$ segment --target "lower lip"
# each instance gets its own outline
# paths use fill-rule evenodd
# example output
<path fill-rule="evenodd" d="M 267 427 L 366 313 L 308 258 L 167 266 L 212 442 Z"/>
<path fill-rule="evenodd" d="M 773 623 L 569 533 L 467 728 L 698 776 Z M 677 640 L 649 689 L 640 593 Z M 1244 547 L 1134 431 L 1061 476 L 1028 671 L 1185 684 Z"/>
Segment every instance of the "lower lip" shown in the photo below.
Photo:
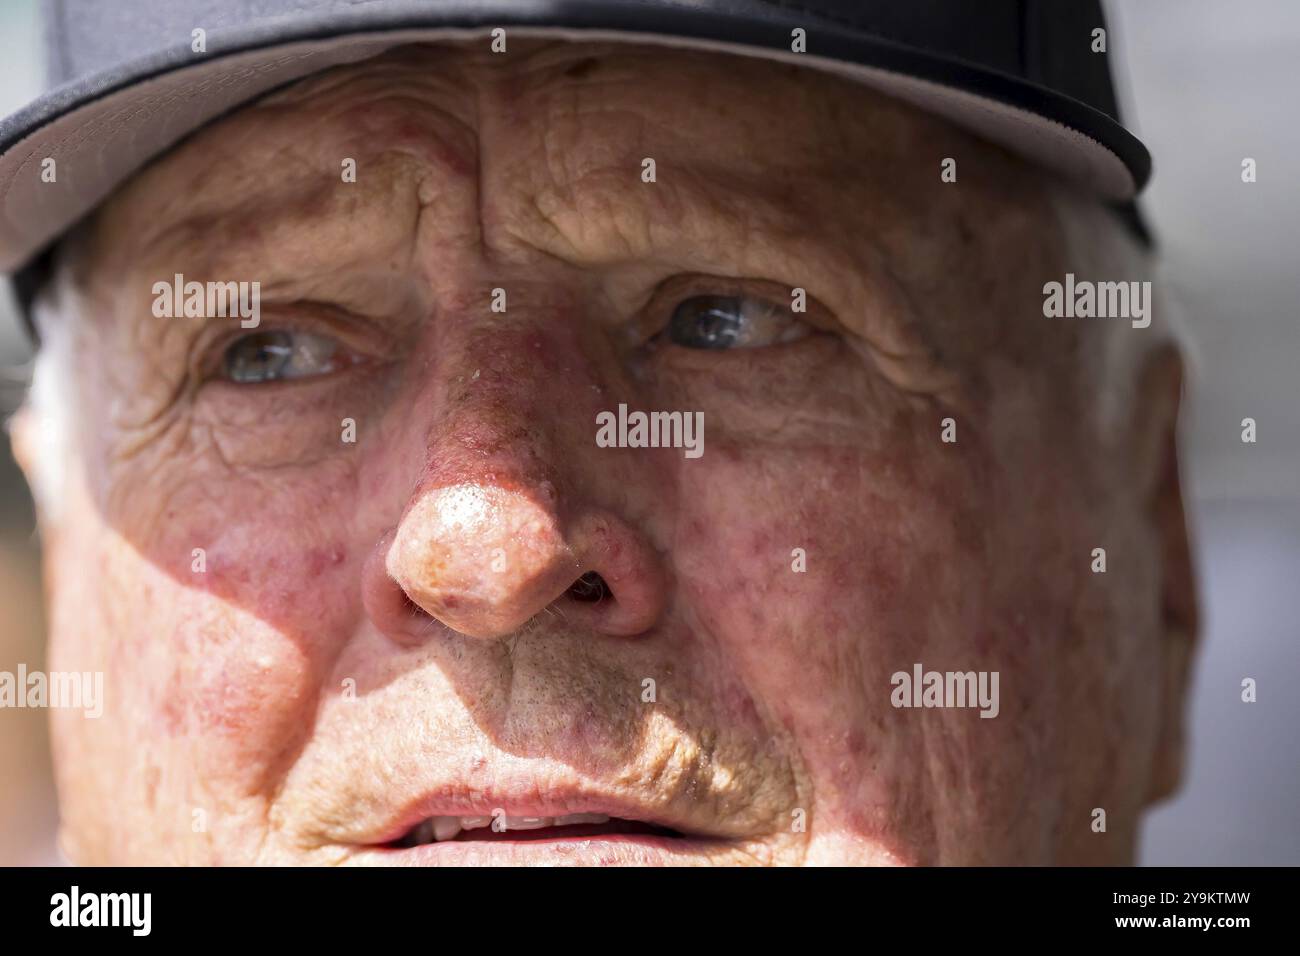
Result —
<path fill-rule="evenodd" d="M 626 866 L 677 866 L 703 863 L 724 848 L 718 841 L 639 834 L 607 834 L 578 838 L 453 840 L 407 848 L 375 848 L 363 850 L 351 859 L 354 864 L 378 866 Z"/>

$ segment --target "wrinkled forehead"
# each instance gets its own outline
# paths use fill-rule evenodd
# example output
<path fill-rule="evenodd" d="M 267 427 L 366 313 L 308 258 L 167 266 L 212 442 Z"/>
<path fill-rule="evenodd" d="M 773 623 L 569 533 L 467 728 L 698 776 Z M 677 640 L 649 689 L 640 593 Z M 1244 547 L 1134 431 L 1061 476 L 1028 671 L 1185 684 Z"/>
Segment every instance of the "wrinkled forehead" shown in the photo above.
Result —
<path fill-rule="evenodd" d="M 617 43 L 581 43 L 533 40 L 516 44 L 505 58 L 474 44 L 414 45 L 307 78 L 236 111 L 196 133 L 121 189 L 112 205 L 134 204 L 147 222 L 159 211 L 182 203 L 190 214 L 262 191 L 292 202 L 291 187 L 312 188 L 299 169 L 305 159 L 332 170 L 340 159 L 403 153 L 451 178 L 481 173 L 496 151 L 530 150 L 550 181 L 592 189 L 603 184 L 589 173 L 627 162 L 668 161 L 696 178 L 714 176 L 719 193 L 728 179 L 756 186 L 756 201 L 798 207 L 810 196 L 833 189 L 852 198 L 869 189 L 882 207 L 892 197 L 895 214 L 916 213 L 919 203 L 954 200 L 938 191 L 940 160 L 955 156 L 967 161 L 962 193 L 1020 207 L 1036 198 L 1036 170 L 1014 157 L 924 112 L 850 81 L 811 69 L 728 53 Z M 878 216 L 873 228 L 890 225 Z M 673 181 L 671 164 L 662 180 Z"/>

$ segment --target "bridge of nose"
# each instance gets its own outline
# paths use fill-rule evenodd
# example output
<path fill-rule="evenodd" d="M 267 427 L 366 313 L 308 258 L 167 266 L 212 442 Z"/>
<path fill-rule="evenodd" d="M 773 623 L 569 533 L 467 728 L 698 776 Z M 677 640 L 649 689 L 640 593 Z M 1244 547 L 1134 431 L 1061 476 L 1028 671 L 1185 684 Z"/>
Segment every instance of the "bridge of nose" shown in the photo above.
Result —
<path fill-rule="evenodd" d="M 598 575 L 609 584 L 609 592 L 583 590 L 588 605 L 574 610 L 575 617 L 625 633 L 656 617 L 662 604 L 659 558 L 642 531 L 608 510 L 618 497 L 614 474 L 628 471 L 615 451 L 596 448 L 596 417 L 610 388 L 581 339 L 581 330 L 554 312 L 554 298 L 534 315 L 524 302 L 497 323 L 479 318 L 441 330 L 436 336 L 437 349 L 427 365 L 430 382 L 424 393 L 435 409 L 425 439 L 426 461 L 382 561 L 386 573 L 414 605 L 453 629 L 474 637 L 495 638 L 510 633 L 559 599 L 585 574 Z"/>

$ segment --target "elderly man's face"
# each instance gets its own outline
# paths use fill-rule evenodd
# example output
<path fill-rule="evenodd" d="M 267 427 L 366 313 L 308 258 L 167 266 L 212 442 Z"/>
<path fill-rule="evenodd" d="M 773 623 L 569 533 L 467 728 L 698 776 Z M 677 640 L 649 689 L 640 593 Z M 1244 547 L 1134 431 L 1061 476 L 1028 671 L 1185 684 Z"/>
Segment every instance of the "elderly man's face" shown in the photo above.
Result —
<path fill-rule="evenodd" d="M 53 669 L 105 671 L 103 719 L 55 714 L 65 848 L 81 862 L 299 862 L 1036 863 L 1128 860 L 1141 807 L 1175 777 L 1182 666 L 1192 619 L 1176 487 L 1166 445 L 1177 392 L 1167 371 L 1119 383 L 1112 358 L 1136 332 L 1042 318 L 1042 286 L 1071 267 L 1047 185 L 1029 167 L 926 116 L 839 80 L 757 61 L 620 46 L 513 45 L 509 55 L 414 47 L 309 80 L 211 126 L 141 174 L 106 206 L 75 247 L 55 318 L 72 344 L 77 430 L 47 534 Z M 261 282 L 260 326 L 244 330 L 237 318 L 155 318 L 153 284 L 185 280 Z M 703 414 L 703 451 L 598 445 L 598 414 L 620 409 Z M 997 671 L 997 711 L 898 706 L 893 674 Z M 959 183 L 940 182 L 942 158 L 958 159 Z M 1093 573 L 1093 548 L 1108 550 L 1108 573 Z"/>

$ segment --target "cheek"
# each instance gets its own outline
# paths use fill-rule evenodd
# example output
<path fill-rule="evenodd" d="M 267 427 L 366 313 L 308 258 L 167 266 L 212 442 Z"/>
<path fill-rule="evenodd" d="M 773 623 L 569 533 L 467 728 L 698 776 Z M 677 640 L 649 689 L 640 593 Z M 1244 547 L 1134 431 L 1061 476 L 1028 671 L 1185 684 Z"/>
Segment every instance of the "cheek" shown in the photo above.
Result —
<path fill-rule="evenodd" d="M 954 618 L 978 616 L 980 546 L 968 536 L 968 503 L 929 487 L 923 468 L 914 464 L 903 474 L 891 461 L 925 461 L 915 449 L 875 450 L 805 445 L 797 449 L 747 451 L 711 446 L 697 485 L 680 495 L 684 510 L 674 546 L 681 586 L 690 596 L 692 608 L 732 651 L 781 682 L 796 667 L 816 699 L 829 685 L 861 697 L 862 681 L 880 675 L 887 702 L 888 677 L 899 654 L 913 655 L 929 640 L 940 641 Z M 797 687 L 778 696 L 797 700 Z M 937 486 L 945 481 L 937 471 L 929 479 Z"/>
<path fill-rule="evenodd" d="M 72 711 L 55 712 L 53 732 L 65 831 L 80 860 L 93 861 L 206 859 L 210 842 L 196 837 L 191 829 L 191 810 L 201 808 L 212 814 L 210 825 L 232 851 L 246 845 L 228 826 L 243 817 L 234 810 L 245 800 L 259 806 L 274 790 L 314 713 L 313 662 L 282 632 L 213 594 L 185 586 L 139 553 L 133 545 L 87 512 L 77 514 L 74 537 L 58 536 L 50 554 L 51 611 L 49 668 L 56 670 L 102 672 L 102 715 L 90 720 Z M 118 827 L 106 832 L 101 824 L 104 806 L 112 806 Z"/>
<path fill-rule="evenodd" d="M 112 533 L 126 559 L 113 562 L 112 583 L 101 589 L 101 601 L 111 606 L 112 664 L 124 686 L 147 688 L 140 718 L 146 739 L 186 740 L 201 779 L 230 783 L 245 792 L 258 792 L 273 783 L 291 762 L 310 728 L 324 673 L 360 622 L 359 571 L 365 548 L 348 537 L 352 515 L 351 469 L 327 463 L 302 472 L 272 477 L 188 469 L 189 480 L 152 509 L 147 494 L 127 496 L 133 509 L 117 513 Z"/>
<path fill-rule="evenodd" d="M 308 659 L 330 653 L 346 635 L 346 623 L 360 611 L 356 582 L 366 546 L 354 535 L 358 483 L 352 459 L 331 459 L 299 467 L 261 471 L 213 463 L 209 454 L 201 463 L 190 459 L 162 460 L 151 486 L 142 486 L 137 474 L 121 474 L 107 515 L 113 531 L 184 594 L 206 607 L 223 607 L 277 633 L 297 645 Z"/>
<path fill-rule="evenodd" d="M 768 722 L 794 737 L 800 758 L 821 791 L 861 778 L 860 761 L 870 761 L 874 704 L 862 691 L 874 681 L 887 687 L 887 674 L 873 669 L 882 645 L 896 629 L 892 607 L 905 575 L 887 541 L 897 531 L 879 510 L 847 507 L 847 502 L 864 500 L 866 471 L 860 451 L 829 448 L 739 450 L 716 443 L 701 460 L 710 466 L 679 498 L 683 510 L 673 548 L 681 590 L 693 613 L 739 683 L 764 711 Z"/>
<path fill-rule="evenodd" d="M 873 449 L 807 445 L 794 449 L 709 447 L 709 469 L 680 496 L 683 512 L 674 546 L 681 587 L 693 612 L 739 672 L 744 686 L 796 740 L 801 761 L 816 785 L 821 826 L 870 837 L 907 858 L 938 854 L 941 840 L 932 821 L 964 814 L 961 805 L 946 806 L 944 794 L 963 794 L 970 805 L 987 811 L 1026 775 L 1029 758 L 1042 753 L 1041 717 L 1030 710 L 1055 671 L 1050 649 L 1062 625 L 1039 600 L 999 581 L 999 553 L 1015 553 L 1017 568 L 1030 558 L 1001 540 L 987 510 L 991 495 L 979 461 L 960 458 L 902 429 Z M 919 663 L 931 671 L 999 671 L 1000 718 L 982 719 L 976 711 L 912 711 L 893 708 L 891 675 Z"/>
<path fill-rule="evenodd" d="M 309 642 L 215 592 L 189 587 L 132 554 L 116 563 L 117 571 L 105 582 L 112 588 L 99 599 L 107 606 L 109 624 L 106 684 L 120 695 L 129 689 L 124 709 L 133 725 L 126 739 L 143 741 L 158 754 L 185 754 L 197 778 L 213 790 L 255 794 L 262 792 L 277 779 L 309 724 L 317 694 L 316 665 Z"/>

